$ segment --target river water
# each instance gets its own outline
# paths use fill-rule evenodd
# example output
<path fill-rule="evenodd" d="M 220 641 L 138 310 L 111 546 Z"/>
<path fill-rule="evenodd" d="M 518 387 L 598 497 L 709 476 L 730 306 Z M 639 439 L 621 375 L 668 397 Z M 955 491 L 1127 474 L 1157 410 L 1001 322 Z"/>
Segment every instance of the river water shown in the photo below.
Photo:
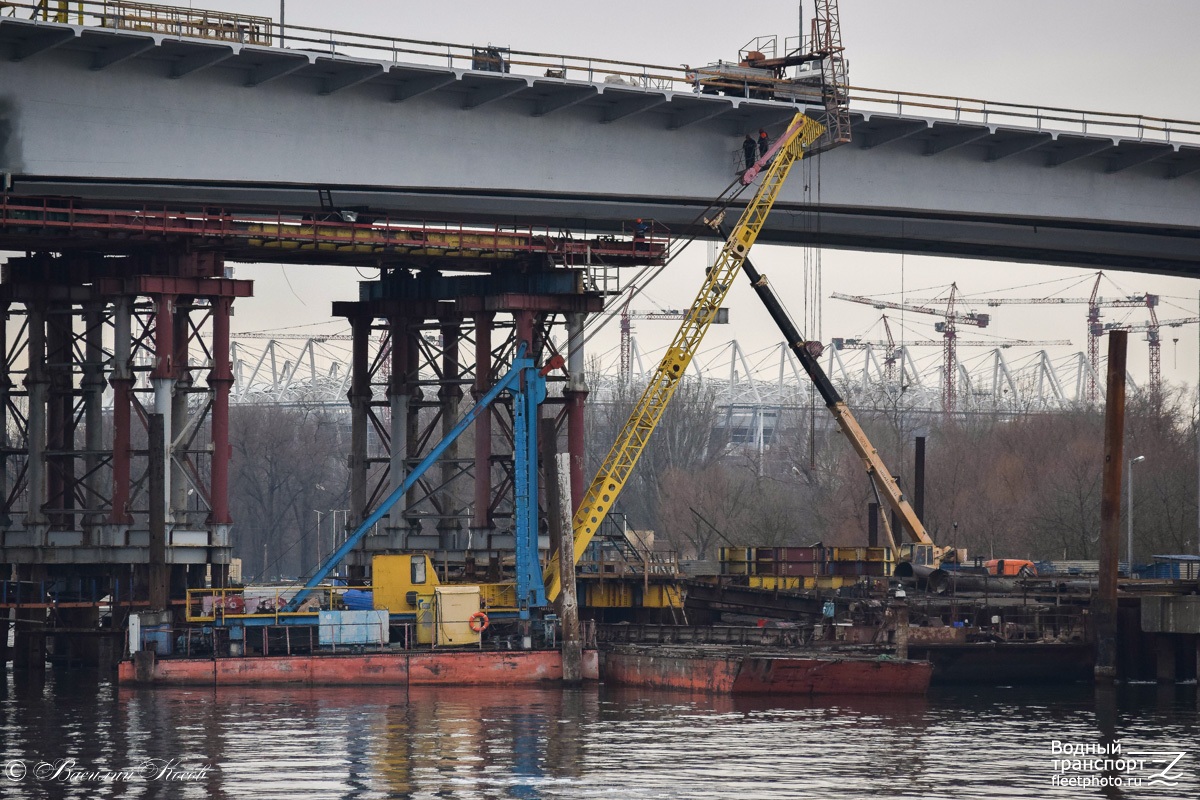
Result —
<path fill-rule="evenodd" d="M 0 682 L 0 797 L 63 798 L 599 798 L 1041 798 L 1200 798 L 1200 723 L 1195 686 L 1128 686 L 1099 695 L 1092 687 L 933 689 L 925 698 L 730 698 L 599 687 L 580 689 L 340 688 L 232 689 L 123 689 L 95 676 L 50 672 L 43 681 L 14 675 Z M 1109 764 L 1064 763 L 1063 748 L 1107 748 L 1116 739 L 1122 753 L 1098 757 Z M 1173 753 L 1184 753 L 1162 778 Z"/>

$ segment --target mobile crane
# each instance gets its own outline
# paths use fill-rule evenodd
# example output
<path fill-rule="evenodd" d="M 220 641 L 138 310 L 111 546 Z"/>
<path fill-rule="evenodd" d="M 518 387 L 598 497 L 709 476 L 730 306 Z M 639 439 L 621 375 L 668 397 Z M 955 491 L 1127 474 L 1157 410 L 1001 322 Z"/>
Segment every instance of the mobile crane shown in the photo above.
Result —
<path fill-rule="evenodd" d="M 746 207 L 712 267 L 707 270 L 705 280 L 684 318 L 672 342 L 584 496 L 573 518 L 574 546 L 574 564 L 578 562 L 628 480 L 709 327 L 713 323 L 734 280 L 741 269 L 793 165 L 802 159 L 805 150 L 824 136 L 825 126 L 798 112 L 785 132 L 741 177 L 742 184 L 748 186 L 766 168 L 761 185 Z M 555 552 L 544 573 L 547 599 L 555 600 L 561 588 L 559 557 Z"/>
<path fill-rule="evenodd" d="M 964 553 L 952 547 L 939 547 L 931 539 L 922 523 L 849 408 L 819 364 L 820 343 L 808 341 L 801 335 L 767 281 L 749 260 L 744 259 L 743 271 L 800 364 L 812 381 L 841 430 L 847 437 L 870 477 L 878 499 L 882 499 L 895 513 L 903 529 L 907 531 L 913 542 L 901 543 L 898 553 L 900 562 L 906 562 L 916 569 L 934 569 L 945 563 L 955 563 L 965 559 Z M 885 514 L 883 518 L 885 532 L 895 548 L 895 536 Z M 714 229 L 720 231 L 720 219 L 713 222 Z"/>

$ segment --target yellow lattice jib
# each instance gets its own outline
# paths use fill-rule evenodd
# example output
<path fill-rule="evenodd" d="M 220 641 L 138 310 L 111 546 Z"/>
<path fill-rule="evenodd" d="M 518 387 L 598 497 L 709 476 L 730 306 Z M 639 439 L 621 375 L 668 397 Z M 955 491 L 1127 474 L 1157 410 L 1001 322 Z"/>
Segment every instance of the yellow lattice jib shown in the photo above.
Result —
<path fill-rule="evenodd" d="M 774 159 L 767 168 L 759 189 L 744 211 L 713 266 L 707 270 L 705 280 L 667 351 L 587 491 L 573 520 L 575 562 L 577 563 L 623 488 L 709 327 L 713 321 L 758 235 L 792 166 L 802 158 L 805 150 L 822 136 L 825 127 L 801 114 L 797 114 L 788 129 Z M 556 599 L 561 587 L 557 552 L 550 560 L 544 574 L 548 599 Z"/>

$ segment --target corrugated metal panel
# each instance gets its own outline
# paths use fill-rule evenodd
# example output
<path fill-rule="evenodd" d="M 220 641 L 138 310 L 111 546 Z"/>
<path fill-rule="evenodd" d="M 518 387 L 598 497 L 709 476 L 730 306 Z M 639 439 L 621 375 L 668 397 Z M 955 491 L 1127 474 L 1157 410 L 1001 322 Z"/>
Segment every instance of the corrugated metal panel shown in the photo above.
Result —
<path fill-rule="evenodd" d="M 360 611 L 319 611 L 319 644 L 323 646 L 381 644 L 386 643 L 388 639 L 388 624 L 389 618 L 387 610 L 364 610 Z"/>

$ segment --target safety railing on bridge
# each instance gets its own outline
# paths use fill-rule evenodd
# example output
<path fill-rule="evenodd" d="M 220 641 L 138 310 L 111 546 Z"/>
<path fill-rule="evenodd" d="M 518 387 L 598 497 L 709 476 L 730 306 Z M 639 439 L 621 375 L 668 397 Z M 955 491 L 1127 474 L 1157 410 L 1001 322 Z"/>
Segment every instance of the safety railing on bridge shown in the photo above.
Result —
<path fill-rule="evenodd" d="M 877 110 L 898 115 L 908 114 L 963 123 L 1028 128 L 1039 131 L 1088 135 L 1103 135 L 1151 142 L 1200 144 L 1200 122 L 1135 114 L 1081 110 L 1062 107 L 1020 104 L 934 94 L 925 94 L 852 86 L 854 111 Z"/>
<path fill-rule="evenodd" d="M 0 13 L 41 21 L 149 31 L 184 38 L 216 39 L 289 48 L 332 56 L 351 56 L 396 63 L 431 64 L 450 68 L 588 81 L 647 88 L 781 100 L 786 102 L 813 103 L 818 99 L 798 94 L 797 81 L 760 76 L 706 85 L 714 68 L 723 76 L 726 65 L 667 65 L 520 50 L 490 44 L 482 46 L 350 32 L 326 28 L 282 24 L 266 18 L 137 3 L 42 0 L 38 2 L 0 2 Z M 1200 144 L 1200 121 L 1034 105 L 850 86 L 852 110 L 871 110 L 985 124 L 999 124 L 1045 131 L 1117 136 L 1141 141 Z"/>

